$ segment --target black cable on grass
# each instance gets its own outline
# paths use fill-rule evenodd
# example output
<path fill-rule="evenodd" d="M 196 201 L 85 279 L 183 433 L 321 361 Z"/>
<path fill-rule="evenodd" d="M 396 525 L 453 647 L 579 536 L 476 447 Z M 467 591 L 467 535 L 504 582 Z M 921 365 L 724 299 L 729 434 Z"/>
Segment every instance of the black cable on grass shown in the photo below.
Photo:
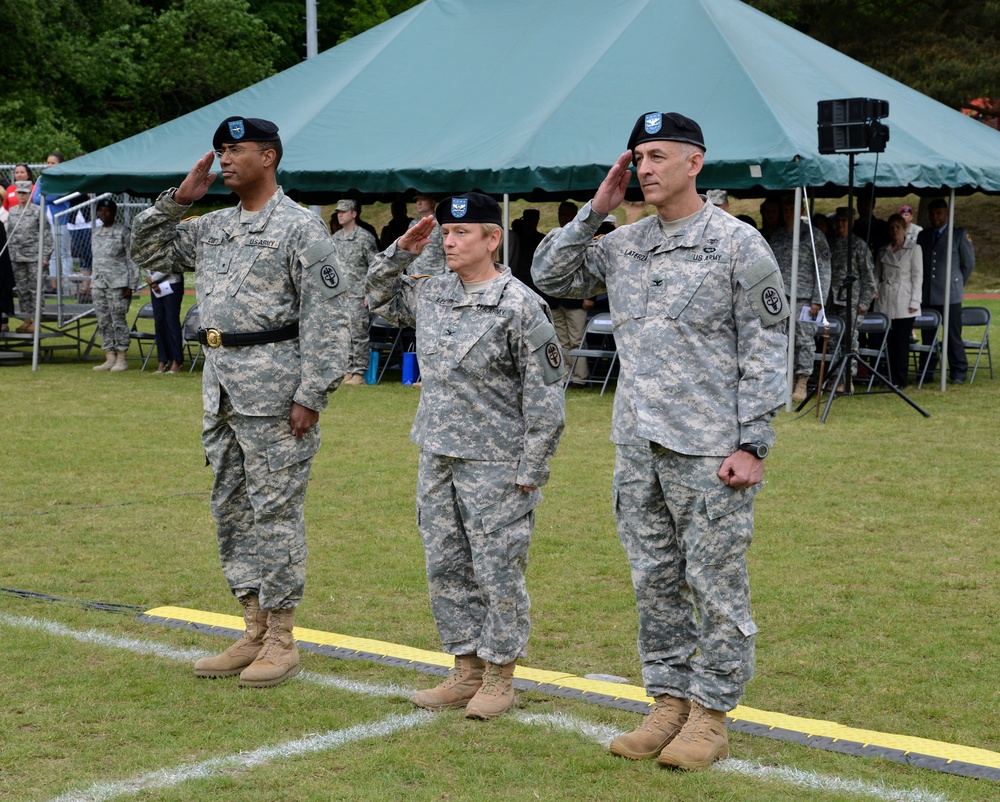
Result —
<path fill-rule="evenodd" d="M 166 500 L 190 496 L 209 496 L 211 491 L 200 491 L 198 492 L 187 492 L 139 500 L 127 501 L 96 505 L 74 506 L 61 506 L 46 510 L 22 513 L 0 513 L 0 518 L 25 517 L 41 516 L 45 515 L 86 510 L 100 509 L 159 503 Z"/>
<path fill-rule="evenodd" d="M 67 603 L 104 612 L 133 615 L 138 612 L 144 612 L 145 607 L 118 603 L 69 599 L 48 594 L 24 590 L 0 587 L 0 591 L 20 598 L 51 603 Z"/>

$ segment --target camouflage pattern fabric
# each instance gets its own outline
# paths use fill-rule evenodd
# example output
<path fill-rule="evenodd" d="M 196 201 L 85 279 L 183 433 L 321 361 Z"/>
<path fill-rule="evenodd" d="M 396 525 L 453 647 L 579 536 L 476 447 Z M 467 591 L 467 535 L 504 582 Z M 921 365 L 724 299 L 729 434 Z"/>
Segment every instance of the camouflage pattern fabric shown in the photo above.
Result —
<path fill-rule="evenodd" d="M 815 323 L 799 320 L 798 316 L 803 306 L 823 304 L 830 287 L 830 249 L 825 237 L 806 223 L 801 222 L 797 283 L 797 298 L 789 301 L 791 307 L 790 313 L 796 315 L 794 357 L 794 376 L 811 375 L 814 367 L 815 339 L 817 328 Z M 793 249 L 793 232 L 783 228 L 775 232 L 770 242 L 780 269 L 786 290 L 791 291 L 791 269 Z M 813 237 L 815 241 L 816 261 L 813 257 Z M 817 264 L 819 273 L 819 283 L 817 283 Z"/>
<path fill-rule="evenodd" d="M 851 271 L 857 278 L 851 289 L 853 304 L 852 317 L 851 350 L 857 352 L 859 345 L 859 334 L 858 330 L 864 315 L 872 304 L 876 290 L 873 259 L 869 249 L 861 238 L 849 234 L 848 238 L 835 238 L 831 245 L 831 272 L 830 299 L 827 306 L 829 312 L 847 319 L 847 308 L 842 299 L 846 299 L 846 294 L 841 294 L 840 287 L 847 273 L 848 241 L 851 248 Z M 857 375 L 857 363 L 852 360 L 852 375 Z"/>
<path fill-rule="evenodd" d="M 20 205 L 10 208 L 7 224 L 8 242 L 8 251 L 17 288 L 21 317 L 33 318 L 35 314 L 39 250 L 39 219 L 41 214 L 40 207 L 30 204 Z M 47 223 L 44 227 L 42 246 L 42 254 L 49 254 L 54 246 L 50 227 Z"/>
<path fill-rule="evenodd" d="M 618 444 L 643 445 L 651 440 L 683 454 L 729 456 L 742 442 L 772 443 L 774 436 L 770 422 L 784 395 L 787 309 L 782 281 L 769 246 L 755 230 L 707 203 L 691 223 L 672 236 L 666 236 L 655 216 L 624 226 L 595 241 L 592 236 L 606 216 L 594 213 L 588 203 L 567 226 L 550 231 L 536 251 L 531 273 L 540 291 L 558 297 L 587 298 L 607 291 L 621 367 L 614 405 L 611 440 Z"/>
<path fill-rule="evenodd" d="M 377 242 L 372 234 L 358 225 L 350 233 L 346 232 L 342 229 L 332 234 L 336 257 L 350 287 L 349 306 L 349 321 L 351 345 L 346 369 L 347 373 L 364 374 L 369 362 L 369 336 L 370 316 L 364 302 L 364 288 L 366 275 L 378 252 Z"/>
<path fill-rule="evenodd" d="M 215 472 L 212 502 L 223 570 L 235 594 L 258 589 L 264 610 L 298 604 L 304 579 L 305 539 L 303 508 L 311 461 L 320 444 L 318 426 L 300 440 L 292 436 L 288 420 L 293 401 L 317 412 L 326 407 L 328 393 L 334 391 L 343 377 L 350 342 L 347 321 L 349 287 L 336 260 L 332 240 L 322 220 L 286 197 L 280 188 L 258 213 L 241 223 L 241 205 L 181 222 L 187 208 L 174 203 L 170 189 L 134 220 L 132 240 L 132 257 L 143 269 L 165 272 L 178 268 L 194 272 L 202 326 L 228 332 L 256 332 L 273 330 L 298 322 L 299 336 L 290 340 L 246 347 L 206 347 L 203 381 L 205 455 Z"/>
<path fill-rule="evenodd" d="M 645 689 L 650 696 L 666 694 L 692 700 L 712 709 L 729 711 L 737 706 L 754 671 L 755 624 L 751 616 L 746 554 L 753 535 L 753 499 L 760 486 L 736 490 L 719 483 L 720 458 L 683 456 L 653 444 L 646 446 L 618 446 L 614 478 L 614 504 L 619 536 L 629 560 L 639 617 L 639 651 Z"/>
<path fill-rule="evenodd" d="M 564 428 L 563 358 L 545 302 L 504 268 L 479 292 L 467 294 L 458 275 L 449 271 L 427 279 L 403 275 L 416 256 L 392 245 L 378 257 L 367 278 L 367 296 L 371 310 L 397 326 L 415 326 L 417 355 L 423 386 L 410 438 L 421 448 L 417 493 L 418 527 L 424 542 L 432 608 L 445 650 L 454 654 L 473 653 L 501 665 L 523 655 L 528 635 L 528 600 L 524 576 L 535 508 L 550 474 L 548 464 Z M 521 491 L 516 485 L 535 488 L 534 492 Z"/>
<path fill-rule="evenodd" d="M 420 451 L 417 496 L 417 524 L 424 545 L 429 593 L 433 615 L 446 654 L 473 654 L 501 666 L 525 656 L 530 629 L 530 603 L 525 580 L 529 547 L 534 523 L 534 508 L 541 498 L 541 491 L 524 492 L 515 487 L 517 461 L 466 460 Z"/>
<path fill-rule="evenodd" d="M 745 574 L 745 554 L 753 532 L 752 496 L 759 489 L 735 490 L 723 484 L 716 474 L 723 460 L 745 442 L 774 443 L 772 420 L 784 397 L 787 307 L 782 279 L 768 245 L 755 230 L 706 202 L 685 226 L 668 236 L 655 216 L 621 227 L 596 241 L 592 238 L 605 215 L 595 213 L 588 202 L 571 223 L 548 234 L 535 254 L 531 273 L 539 290 L 558 297 L 586 298 L 607 290 L 621 366 L 611 431 L 617 454 L 613 496 L 617 528 L 631 565 L 640 618 L 640 650 L 647 693 L 692 698 L 711 709 L 728 710 L 736 705 L 753 670 L 754 631 Z"/>
<path fill-rule="evenodd" d="M 408 267 L 406 271 L 408 275 L 418 275 L 431 276 L 449 272 L 443 246 L 443 234 L 440 226 L 436 221 L 434 227 L 429 236 L 429 242 L 415 259 Z M 419 220 L 419 218 L 411 221 L 408 228 L 412 228 Z"/>
<path fill-rule="evenodd" d="M 122 297 L 122 287 L 110 288 L 92 286 L 92 297 L 97 319 L 98 331 L 101 337 L 101 348 L 105 351 L 128 351 L 130 344 L 130 332 L 127 316 L 132 299 Z"/>

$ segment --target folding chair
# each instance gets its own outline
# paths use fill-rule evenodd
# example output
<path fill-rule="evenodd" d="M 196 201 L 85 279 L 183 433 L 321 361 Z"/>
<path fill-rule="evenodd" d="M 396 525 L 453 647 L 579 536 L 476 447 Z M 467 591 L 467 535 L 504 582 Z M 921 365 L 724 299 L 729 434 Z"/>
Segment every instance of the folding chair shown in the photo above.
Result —
<path fill-rule="evenodd" d="M 991 322 L 991 311 L 985 307 L 971 306 L 967 307 L 963 306 L 961 314 L 963 345 L 967 353 L 975 352 L 976 358 L 969 384 L 973 382 L 984 351 L 987 355 L 991 381 L 994 377 L 989 339 L 989 334 Z M 965 328 L 974 328 L 983 327 L 982 340 L 966 339 Z"/>
<path fill-rule="evenodd" d="M 396 327 L 380 316 L 374 315 L 369 328 L 369 350 L 378 354 L 379 362 L 376 375 L 376 384 L 380 382 L 394 355 L 398 352 L 401 360 L 402 348 L 402 339 L 403 329 Z"/>
<path fill-rule="evenodd" d="M 155 333 L 141 330 L 137 326 L 139 320 L 144 319 L 153 320 L 154 318 L 152 302 L 147 302 L 140 307 L 133 321 L 130 332 L 130 339 L 138 343 L 142 365 L 141 370 L 144 370 L 153 352 L 153 345 L 155 342 Z M 144 353 L 144 343 L 150 346 L 148 353 Z"/>
<path fill-rule="evenodd" d="M 826 389 L 827 385 L 832 382 L 835 377 L 833 373 L 842 355 L 842 348 L 846 323 L 842 317 L 835 315 L 828 315 L 829 340 L 826 345 L 826 355 L 823 354 L 823 340 L 826 335 L 825 326 L 817 325 L 817 332 L 815 338 L 814 365 L 814 376 L 816 376 L 817 389 Z M 823 369 L 823 388 L 818 387 L 819 377 L 819 368 L 822 363 Z"/>
<path fill-rule="evenodd" d="M 610 313 L 599 313 L 589 320 L 579 347 L 571 349 L 566 356 L 570 360 L 569 375 L 572 376 L 578 360 L 583 359 L 589 360 L 589 374 L 587 379 L 582 381 L 587 384 L 600 384 L 602 396 L 617 364 L 617 350 L 613 335 L 613 327 Z M 566 387 L 570 383 L 567 377 Z"/>
<path fill-rule="evenodd" d="M 187 312 L 182 323 L 182 337 L 191 366 L 188 372 L 193 372 L 197 363 L 203 352 L 203 348 L 198 338 L 198 331 L 200 327 L 200 312 L 196 303 Z"/>
<path fill-rule="evenodd" d="M 913 328 L 914 332 L 933 331 L 934 335 L 931 343 L 925 345 L 921 338 L 910 343 L 911 364 L 915 374 L 919 372 L 918 388 L 922 387 L 928 373 L 928 369 L 936 356 L 938 364 L 940 362 L 941 350 L 940 330 L 942 322 L 941 314 L 936 310 L 931 309 L 924 312 L 914 318 Z"/>
<path fill-rule="evenodd" d="M 864 348 L 859 343 L 858 356 L 866 359 L 871 366 L 867 391 L 870 393 L 875 380 L 875 372 L 878 372 L 881 364 L 886 358 L 887 343 L 890 321 L 886 314 L 871 312 L 866 314 L 859 325 L 859 342 L 868 342 Z"/>

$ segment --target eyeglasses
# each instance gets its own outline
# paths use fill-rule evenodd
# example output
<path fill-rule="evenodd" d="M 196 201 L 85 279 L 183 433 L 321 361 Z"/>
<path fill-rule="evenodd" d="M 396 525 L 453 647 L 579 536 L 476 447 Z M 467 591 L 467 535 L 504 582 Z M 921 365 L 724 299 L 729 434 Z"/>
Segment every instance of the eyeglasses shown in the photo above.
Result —
<path fill-rule="evenodd" d="M 216 150 L 214 152 L 217 157 L 221 159 L 223 155 L 228 155 L 231 157 L 240 157 L 244 152 L 252 151 L 263 152 L 272 148 L 250 148 L 239 145 L 224 149 Z"/>

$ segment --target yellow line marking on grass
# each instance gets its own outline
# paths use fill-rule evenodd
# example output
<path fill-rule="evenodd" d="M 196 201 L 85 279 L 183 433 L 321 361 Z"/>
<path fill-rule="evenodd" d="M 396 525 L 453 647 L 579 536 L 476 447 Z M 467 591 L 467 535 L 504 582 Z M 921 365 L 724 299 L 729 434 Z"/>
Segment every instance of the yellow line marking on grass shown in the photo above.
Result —
<path fill-rule="evenodd" d="M 950 762 L 957 761 L 1000 770 L 1000 753 L 982 749 L 911 736 L 847 727 L 831 721 L 812 719 L 756 709 L 740 705 L 727 715 L 735 721 L 747 722 L 815 737 L 817 736 L 906 752 L 914 752 Z M 383 641 L 348 636 L 295 626 L 294 635 L 297 640 L 360 652 L 402 659 L 412 662 L 451 668 L 454 659 L 452 655 L 413 648 Z M 515 671 L 515 678 L 581 691 L 583 701 L 587 692 L 616 698 L 654 703 L 641 687 L 596 680 L 589 680 L 567 673 L 518 666 Z M 149 610 L 144 615 L 182 622 L 215 626 L 237 631 L 243 631 L 244 623 L 241 617 L 212 613 L 180 607 L 165 606 Z"/>

